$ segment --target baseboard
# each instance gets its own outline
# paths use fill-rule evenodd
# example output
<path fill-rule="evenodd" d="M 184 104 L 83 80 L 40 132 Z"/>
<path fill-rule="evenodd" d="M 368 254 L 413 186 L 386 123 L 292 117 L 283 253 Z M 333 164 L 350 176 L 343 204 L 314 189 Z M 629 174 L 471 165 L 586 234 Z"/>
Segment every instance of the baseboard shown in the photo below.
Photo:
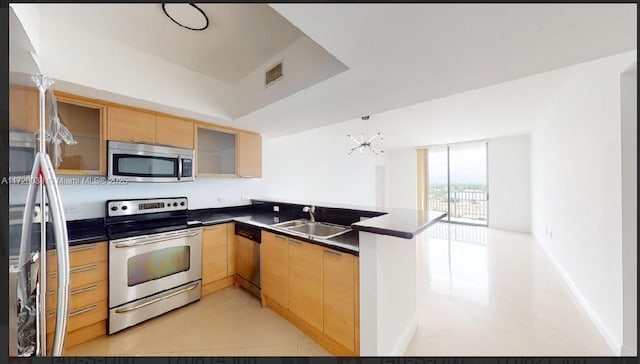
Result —
<path fill-rule="evenodd" d="M 629 346 L 625 346 L 623 343 L 622 347 L 621 356 L 625 356 L 636 357 L 637 355 L 637 348 L 633 348 L 632 350 Z"/>
<path fill-rule="evenodd" d="M 622 352 L 622 344 L 615 340 L 601 320 L 599 316 L 588 301 L 583 295 L 563 268 L 551 252 L 545 245 L 538 243 L 538 239 L 534 238 L 537 244 L 542 250 L 546 256 L 552 263 L 561 275 L 562 279 L 576 298 L 581 306 L 584 310 L 608 345 L 612 350 L 616 356 L 620 356 Z"/>
<path fill-rule="evenodd" d="M 406 326 L 403 332 L 398 339 L 391 352 L 388 356 L 404 356 L 408 346 L 413 338 L 417 329 L 417 316 L 414 315 L 413 317 Z"/>

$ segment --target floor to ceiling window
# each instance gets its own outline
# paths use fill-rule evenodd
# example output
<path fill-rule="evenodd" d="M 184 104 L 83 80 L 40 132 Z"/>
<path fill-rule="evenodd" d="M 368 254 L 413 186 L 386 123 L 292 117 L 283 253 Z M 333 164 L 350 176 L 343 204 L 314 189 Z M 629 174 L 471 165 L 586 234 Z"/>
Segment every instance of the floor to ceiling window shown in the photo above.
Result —
<path fill-rule="evenodd" d="M 425 199 L 424 204 L 428 209 L 447 213 L 447 222 L 488 226 L 488 191 L 487 141 L 431 147 L 427 148 L 424 160 L 426 173 L 424 174 L 426 181 L 423 185 L 427 193 L 420 195 Z"/>

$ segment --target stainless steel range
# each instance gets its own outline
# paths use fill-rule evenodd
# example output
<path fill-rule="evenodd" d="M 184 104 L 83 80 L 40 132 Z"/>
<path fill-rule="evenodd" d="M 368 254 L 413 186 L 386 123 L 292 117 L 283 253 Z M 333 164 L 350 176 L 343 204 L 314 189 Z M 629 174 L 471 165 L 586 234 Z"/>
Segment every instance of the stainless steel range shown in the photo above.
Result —
<path fill-rule="evenodd" d="M 190 227 L 187 222 L 188 201 L 186 197 L 127 200 L 107 200 L 105 220 L 109 241 L 109 335 L 199 299 L 201 295 L 201 253 L 202 242 L 201 229 Z"/>

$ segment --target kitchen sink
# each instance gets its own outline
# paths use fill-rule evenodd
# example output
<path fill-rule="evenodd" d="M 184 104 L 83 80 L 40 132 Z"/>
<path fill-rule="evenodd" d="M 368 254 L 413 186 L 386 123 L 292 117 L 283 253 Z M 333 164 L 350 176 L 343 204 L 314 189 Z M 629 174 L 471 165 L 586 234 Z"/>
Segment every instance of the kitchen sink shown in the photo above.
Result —
<path fill-rule="evenodd" d="M 303 219 L 297 219 L 299 220 L 294 220 L 275 224 L 270 226 L 274 227 L 286 229 L 289 228 L 306 224 L 310 222 L 309 220 Z"/>
<path fill-rule="evenodd" d="M 283 229 L 294 234 L 307 236 L 308 235 L 314 237 L 326 239 L 340 235 L 347 232 L 351 231 L 351 228 L 339 225 L 322 222 L 313 222 L 303 219 L 295 220 L 272 225 L 272 227 Z"/>

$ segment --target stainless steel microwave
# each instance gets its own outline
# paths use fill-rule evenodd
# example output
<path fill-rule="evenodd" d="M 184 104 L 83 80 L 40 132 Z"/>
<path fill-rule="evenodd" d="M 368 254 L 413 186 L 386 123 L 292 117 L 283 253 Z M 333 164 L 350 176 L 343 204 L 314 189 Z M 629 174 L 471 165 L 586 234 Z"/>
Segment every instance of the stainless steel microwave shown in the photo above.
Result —
<path fill-rule="evenodd" d="M 195 155 L 194 150 L 189 149 L 143 144 L 108 141 L 108 178 L 132 182 L 185 182 L 194 180 L 194 172 L 193 163 Z"/>
<path fill-rule="evenodd" d="M 36 152 L 36 134 L 27 132 L 15 131 L 9 131 L 9 177 L 30 177 L 32 169 Z"/>

